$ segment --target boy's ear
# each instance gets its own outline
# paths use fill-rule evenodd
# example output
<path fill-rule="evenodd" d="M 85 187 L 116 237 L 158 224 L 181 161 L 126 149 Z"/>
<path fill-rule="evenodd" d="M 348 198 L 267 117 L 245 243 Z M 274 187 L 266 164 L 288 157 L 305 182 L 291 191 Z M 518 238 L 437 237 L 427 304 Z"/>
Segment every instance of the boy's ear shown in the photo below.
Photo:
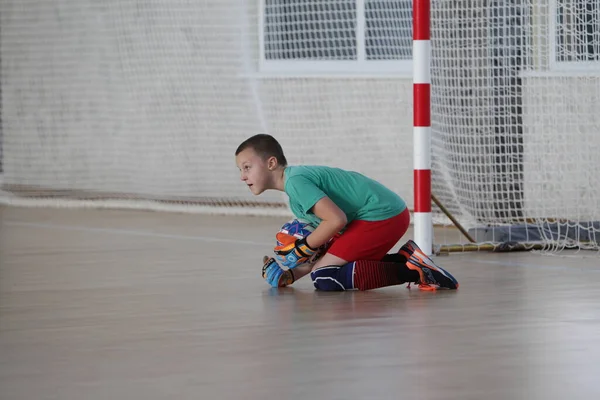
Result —
<path fill-rule="evenodd" d="M 269 157 L 269 158 L 267 161 L 267 165 L 269 170 L 274 170 L 277 166 L 278 162 L 276 157 L 272 156 L 273 157 Z"/>

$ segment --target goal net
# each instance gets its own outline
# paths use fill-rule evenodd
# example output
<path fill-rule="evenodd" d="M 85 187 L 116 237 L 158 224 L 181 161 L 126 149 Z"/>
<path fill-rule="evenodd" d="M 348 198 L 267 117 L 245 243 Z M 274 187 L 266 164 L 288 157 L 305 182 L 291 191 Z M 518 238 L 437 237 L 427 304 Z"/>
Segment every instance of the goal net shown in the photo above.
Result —
<path fill-rule="evenodd" d="M 0 203 L 39 206 L 140 208 L 237 214 L 288 215 L 285 195 L 276 192 L 254 197 L 240 181 L 233 154 L 240 142 L 255 133 L 268 132 L 279 139 L 291 164 L 324 164 L 360 171 L 402 195 L 412 209 L 412 25 L 411 0 L 202 0 L 107 0 L 3 0 L 0 4 L 0 86 L 1 92 Z M 597 248 L 600 240 L 600 205 L 597 174 L 600 150 L 600 24 L 598 3 L 575 0 L 533 1 L 464 1 L 432 0 L 432 65 L 433 193 L 478 242 L 536 242 Z M 440 211 L 438 222 L 448 221 Z"/>
<path fill-rule="evenodd" d="M 469 228 L 475 241 L 500 243 L 509 242 L 543 243 L 557 249 L 567 246 L 578 246 L 597 249 L 600 241 L 600 181 L 597 171 L 600 166 L 600 138 L 597 134 L 600 124 L 600 3 L 575 0 L 535 1 L 471 1 L 455 2 L 434 0 L 432 11 L 432 109 L 434 172 L 433 193 Z"/>

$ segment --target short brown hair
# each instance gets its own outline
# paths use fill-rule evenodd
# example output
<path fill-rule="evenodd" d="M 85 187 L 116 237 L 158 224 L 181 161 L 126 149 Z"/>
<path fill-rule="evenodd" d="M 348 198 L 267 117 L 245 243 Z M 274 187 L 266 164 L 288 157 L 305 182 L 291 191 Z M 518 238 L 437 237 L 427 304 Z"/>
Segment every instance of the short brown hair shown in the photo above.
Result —
<path fill-rule="evenodd" d="M 247 139 L 239 145 L 235 153 L 236 156 L 247 148 L 253 148 L 256 153 L 265 160 L 271 157 L 275 157 L 279 165 L 285 167 L 287 166 L 287 161 L 280 144 L 275 138 L 267 134 L 257 134 Z"/>

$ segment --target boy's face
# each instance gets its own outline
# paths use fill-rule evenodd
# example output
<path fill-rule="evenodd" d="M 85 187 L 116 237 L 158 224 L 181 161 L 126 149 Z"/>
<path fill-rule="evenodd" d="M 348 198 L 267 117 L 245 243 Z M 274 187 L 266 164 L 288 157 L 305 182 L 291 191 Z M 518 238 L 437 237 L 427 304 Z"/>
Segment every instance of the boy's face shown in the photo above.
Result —
<path fill-rule="evenodd" d="M 243 182 L 247 184 L 250 190 L 254 195 L 258 195 L 270 188 L 270 182 L 271 176 L 269 168 L 268 161 L 263 159 L 257 154 L 253 148 L 248 148 L 240 152 L 236 157 L 236 164 L 240 172 L 240 177 Z"/>

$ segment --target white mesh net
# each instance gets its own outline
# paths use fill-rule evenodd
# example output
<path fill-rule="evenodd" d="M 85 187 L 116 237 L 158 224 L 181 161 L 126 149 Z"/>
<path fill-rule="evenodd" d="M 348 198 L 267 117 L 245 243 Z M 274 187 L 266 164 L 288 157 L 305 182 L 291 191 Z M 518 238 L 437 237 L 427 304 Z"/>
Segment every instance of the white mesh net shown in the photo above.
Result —
<path fill-rule="evenodd" d="M 279 138 L 291 163 L 326 164 L 361 171 L 400 193 L 412 207 L 412 149 L 411 0 L 264 0 L 256 3 L 240 0 L 5 0 L 0 3 L 2 119 L 2 203 L 66 206 L 125 207 L 253 214 L 288 214 L 285 196 L 275 192 L 254 198 L 239 181 L 233 155 L 238 144 L 250 135 L 265 131 Z M 467 228 L 507 226 L 511 228 L 480 239 L 529 241 L 527 227 L 554 243 L 556 229 L 578 236 L 559 238 L 559 245 L 597 241 L 600 204 L 596 174 L 600 152 L 599 3 L 573 0 L 524 2 L 432 0 L 432 77 L 434 193 Z M 539 224 L 557 224 L 540 231 Z"/>
<path fill-rule="evenodd" d="M 600 3 L 574 0 L 558 0 L 554 2 L 488 1 L 485 7 L 478 1 L 435 1 L 432 26 L 432 91 L 434 178 L 433 193 L 469 227 L 482 226 L 487 228 L 475 232 L 478 240 L 531 242 L 541 240 L 559 248 L 573 243 L 596 249 L 600 240 L 600 182 L 596 172 L 600 164 L 600 139 L 597 134 L 600 124 Z"/>
<path fill-rule="evenodd" d="M 67 205 L 83 204 L 128 207 L 155 207 L 172 206 L 185 209 L 256 213 L 261 205 L 269 214 L 285 208 L 285 196 L 271 192 L 255 198 L 240 181 L 234 162 L 234 150 L 246 138 L 258 132 L 272 132 L 282 143 L 291 163 L 324 163 L 361 170 L 411 198 L 405 187 L 411 175 L 409 164 L 411 149 L 398 134 L 398 126 L 410 132 L 410 80 L 271 78 L 257 76 L 259 51 L 257 4 L 238 0 L 198 1 L 178 0 L 146 1 L 17 0 L 1 2 L 1 33 L 4 202 L 25 203 Z M 311 48 L 322 47 L 321 56 L 333 39 L 314 39 L 313 33 L 321 31 L 326 37 L 333 20 L 342 21 L 345 14 L 334 18 L 342 8 L 333 2 L 299 2 L 286 8 L 267 1 L 267 14 L 279 21 L 282 11 L 319 20 L 290 26 L 284 44 L 277 45 L 277 36 L 265 44 L 281 57 L 298 55 L 292 48 L 301 46 L 298 31 L 305 31 Z M 273 22 L 275 32 L 284 22 Z M 407 159 L 406 167 L 397 160 Z M 70 200 L 94 200 L 77 203 Z M 346 23 L 335 22 L 342 29 Z M 339 59 L 341 53 L 329 54 Z"/>

